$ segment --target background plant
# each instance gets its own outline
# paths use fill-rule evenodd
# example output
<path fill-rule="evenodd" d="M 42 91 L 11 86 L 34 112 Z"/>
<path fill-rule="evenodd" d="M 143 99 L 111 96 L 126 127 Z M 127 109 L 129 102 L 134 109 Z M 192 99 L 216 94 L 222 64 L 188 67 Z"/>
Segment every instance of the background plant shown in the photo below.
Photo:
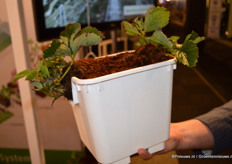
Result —
<path fill-rule="evenodd" d="M 29 39 L 28 42 L 29 51 L 30 55 L 30 60 L 31 68 L 34 69 L 36 68 L 42 59 L 43 58 L 43 54 L 42 51 L 48 48 L 50 44 L 50 42 L 46 42 L 40 43 L 37 42 L 32 40 L 33 39 Z"/>
<path fill-rule="evenodd" d="M 170 17 L 170 13 L 166 8 L 162 7 L 150 7 L 147 12 L 144 19 L 140 17 L 135 18 L 130 24 L 128 21 L 123 21 L 122 23 L 125 30 L 128 35 L 137 37 L 140 41 L 136 44 L 139 46 L 147 44 L 154 44 L 164 49 L 168 53 L 172 56 L 173 56 L 181 63 L 187 66 L 191 67 L 195 66 L 198 60 L 198 49 L 197 44 L 205 39 L 204 37 L 199 37 L 197 33 L 193 32 L 186 37 L 182 45 L 178 43 L 179 37 L 177 36 L 173 36 L 169 38 L 163 33 L 161 29 L 165 27 L 169 22 Z"/>
<path fill-rule="evenodd" d="M 34 85 L 34 91 L 40 91 L 51 97 L 57 98 L 63 95 L 64 91 L 65 91 L 64 86 L 61 82 L 65 76 L 66 76 L 73 64 L 76 56 L 78 52 L 82 46 L 88 46 L 95 45 L 101 42 L 103 37 L 102 33 L 95 28 L 89 26 L 85 28 L 81 29 L 81 25 L 78 23 L 71 23 L 66 26 L 64 31 L 60 35 L 60 40 L 53 40 L 51 44 L 48 48 L 43 51 L 43 57 L 38 66 L 33 70 L 25 70 L 16 75 L 13 80 L 14 81 L 24 77 Z M 64 58 L 68 56 L 71 58 L 71 62 L 68 63 Z"/>
<path fill-rule="evenodd" d="M 7 87 L 4 85 L 2 85 L 0 92 L 0 104 L 5 105 L 3 106 L 8 107 L 10 104 L 10 98 L 13 93 L 12 89 Z"/>

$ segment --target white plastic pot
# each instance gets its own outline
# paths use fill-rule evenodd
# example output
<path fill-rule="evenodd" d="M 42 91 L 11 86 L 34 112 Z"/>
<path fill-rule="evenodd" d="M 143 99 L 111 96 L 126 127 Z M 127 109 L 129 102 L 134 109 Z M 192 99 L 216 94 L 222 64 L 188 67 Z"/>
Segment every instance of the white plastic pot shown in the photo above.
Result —
<path fill-rule="evenodd" d="M 136 153 L 139 148 L 147 148 L 150 153 L 156 152 L 164 148 L 164 141 L 169 138 L 169 132 L 171 112 L 172 92 L 173 71 L 176 67 L 175 59 L 171 59 L 163 62 L 124 71 L 92 79 L 79 79 L 75 77 L 72 77 L 72 84 L 73 104 L 75 105 L 74 112 L 81 139 L 96 159 L 99 162 L 104 164 L 113 163 L 130 163 L 130 156 Z"/>

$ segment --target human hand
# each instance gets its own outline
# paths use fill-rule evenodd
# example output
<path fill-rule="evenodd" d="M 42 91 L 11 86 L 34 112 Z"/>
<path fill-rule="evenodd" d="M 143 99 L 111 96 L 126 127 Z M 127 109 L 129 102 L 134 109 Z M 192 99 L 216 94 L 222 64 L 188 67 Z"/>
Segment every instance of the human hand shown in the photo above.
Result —
<path fill-rule="evenodd" d="M 170 135 L 169 139 L 165 142 L 165 148 L 162 150 L 153 154 L 150 154 L 147 150 L 143 149 L 138 149 L 138 153 L 143 159 L 147 160 L 151 158 L 155 155 L 167 153 L 167 152 L 175 150 L 180 150 L 199 149 L 203 149 L 208 150 L 213 148 L 214 146 L 214 138 L 209 128 L 200 121 L 195 119 L 190 120 L 177 123 L 171 123 L 170 126 Z"/>
<path fill-rule="evenodd" d="M 139 149 L 138 151 L 139 157 L 140 155 L 142 159 L 147 160 L 151 159 L 154 155 L 162 154 L 166 153 L 170 151 L 176 150 L 180 142 L 180 134 L 179 136 L 178 131 L 176 127 L 175 123 L 171 123 L 170 126 L 170 136 L 168 140 L 166 141 L 165 142 L 165 148 L 162 150 L 158 152 L 151 154 L 145 149 Z"/>

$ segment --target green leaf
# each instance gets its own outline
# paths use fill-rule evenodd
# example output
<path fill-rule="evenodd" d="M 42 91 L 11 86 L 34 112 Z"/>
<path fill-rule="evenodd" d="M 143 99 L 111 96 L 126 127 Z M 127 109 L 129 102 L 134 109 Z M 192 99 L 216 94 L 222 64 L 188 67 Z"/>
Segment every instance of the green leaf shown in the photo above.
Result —
<path fill-rule="evenodd" d="M 192 31 L 192 33 L 187 35 L 185 41 L 189 41 L 189 40 L 193 41 L 193 43 L 197 44 L 202 41 L 205 40 L 205 37 L 199 37 L 199 36 L 196 32 Z"/>
<path fill-rule="evenodd" d="M 93 33 L 97 35 L 101 38 L 103 39 L 104 38 L 104 34 L 103 36 L 102 32 L 100 32 L 97 28 L 89 26 L 85 27 L 85 28 L 81 30 L 80 35 L 84 33 Z"/>
<path fill-rule="evenodd" d="M 144 45 L 146 45 L 149 40 L 149 39 L 144 38 L 140 37 L 139 36 L 139 40 L 136 44 L 136 46 L 139 46 L 137 47 Z M 152 44 L 151 42 L 150 44 Z"/>
<path fill-rule="evenodd" d="M 50 78 L 46 79 L 46 81 L 42 84 L 46 87 L 48 87 L 52 86 L 53 82 L 54 79 Z"/>
<path fill-rule="evenodd" d="M 31 81 L 35 79 L 38 75 L 38 71 L 39 67 L 35 68 L 32 72 L 31 70 L 30 74 L 27 75 L 26 80 Z"/>
<path fill-rule="evenodd" d="M 45 77 L 50 77 L 50 74 L 48 68 L 45 66 L 43 61 L 41 62 L 40 63 L 40 70 Z"/>
<path fill-rule="evenodd" d="M 64 93 L 65 89 L 61 88 L 56 88 L 56 92 L 57 91 L 61 93 Z"/>
<path fill-rule="evenodd" d="M 205 37 L 199 37 L 194 40 L 192 41 L 196 44 L 198 44 L 198 43 L 205 40 Z"/>
<path fill-rule="evenodd" d="M 183 52 L 179 51 L 178 54 L 178 58 L 177 58 L 179 62 L 183 64 L 184 65 L 188 66 L 188 68 L 190 64 L 189 63 L 187 59 L 187 55 Z"/>
<path fill-rule="evenodd" d="M 68 65 L 68 63 L 64 60 L 60 60 L 58 64 L 58 66 L 64 67 Z"/>
<path fill-rule="evenodd" d="M 0 91 L 0 95 L 2 98 L 6 98 L 10 99 L 11 95 L 14 93 L 12 89 L 7 87 L 3 85 L 2 86 L 2 87 Z"/>
<path fill-rule="evenodd" d="M 44 53 L 43 58 L 46 58 L 51 57 L 55 55 L 57 49 L 60 47 L 61 43 L 59 40 L 53 40 L 53 41 L 50 47 L 44 50 L 43 53 Z"/>
<path fill-rule="evenodd" d="M 136 19 L 135 17 L 134 23 L 138 26 L 141 31 L 145 30 L 144 29 L 144 25 L 143 18 L 141 18 L 137 17 Z"/>
<path fill-rule="evenodd" d="M 16 75 L 14 76 L 13 81 L 14 82 L 24 77 L 29 75 L 31 72 L 30 70 L 26 70 L 22 71 Z"/>
<path fill-rule="evenodd" d="M 180 38 L 179 36 L 172 36 L 168 39 L 173 43 L 177 43 Z"/>
<path fill-rule="evenodd" d="M 186 41 L 182 46 L 175 56 L 179 62 L 180 62 L 185 65 L 189 67 L 193 67 L 197 65 L 196 64 L 198 60 L 198 49 L 196 45 L 197 44 L 195 44 L 191 41 Z"/>
<path fill-rule="evenodd" d="M 71 56 L 72 54 L 71 49 L 67 46 L 65 44 L 61 44 L 57 49 L 55 55 L 58 57 L 67 56 Z"/>
<path fill-rule="evenodd" d="M 31 83 L 37 88 L 40 89 L 44 88 L 43 87 L 42 83 L 38 82 L 39 81 L 35 81 Z"/>
<path fill-rule="evenodd" d="M 163 32 L 159 30 L 160 31 L 155 31 L 151 37 L 150 39 L 154 42 L 158 44 L 160 44 L 164 46 L 164 47 L 171 48 L 171 44 L 167 37 Z"/>
<path fill-rule="evenodd" d="M 138 36 L 140 34 L 137 28 L 128 22 L 126 21 L 122 21 L 123 26 L 126 31 L 127 34 L 131 36 Z"/>
<path fill-rule="evenodd" d="M 81 29 L 81 25 L 78 23 L 69 23 L 66 27 L 64 31 L 62 33 L 61 31 L 60 37 L 62 40 L 66 45 L 67 46 L 69 46 L 69 42 L 72 36 L 73 39 Z"/>
<path fill-rule="evenodd" d="M 48 68 L 53 67 L 57 64 L 53 61 L 47 60 L 43 62 L 46 62 L 46 65 Z"/>
<path fill-rule="evenodd" d="M 100 31 L 95 28 L 88 26 L 80 31 L 80 32 L 75 35 L 71 35 L 70 39 L 70 43 L 69 47 L 71 48 L 72 54 L 76 54 L 78 50 L 79 50 L 81 46 L 90 46 L 98 44 L 102 41 L 102 39 L 104 36 Z"/>
<path fill-rule="evenodd" d="M 90 46 L 99 44 L 102 40 L 102 38 L 98 35 L 97 35 L 94 33 L 83 33 L 83 34 L 75 38 L 70 46 L 72 50 L 73 54 L 76 54 L 80 47 L 85 46 Z"/>
<path fill-rule="evenodd" d="M 153 7 L 149 8 L 145 16 L 144 28 L 145 32 L 151 32 L 157 30 L 158 30 L 164 27 L 169 23 L 170 13 L 170 12 L 165 9 L 167 8 L 161 7 L 157 6 L 159 7 Z"/>

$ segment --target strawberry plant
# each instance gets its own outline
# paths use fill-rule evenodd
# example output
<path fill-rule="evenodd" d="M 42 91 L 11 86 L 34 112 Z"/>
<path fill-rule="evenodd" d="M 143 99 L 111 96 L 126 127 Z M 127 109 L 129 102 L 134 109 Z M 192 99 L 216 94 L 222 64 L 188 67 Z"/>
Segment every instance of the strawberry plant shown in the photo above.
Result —
<path fill-rule="evenodd" d="M 51 97 L 57 98 L 63 95 L 68 99 L 72 99 L 71 92 L 71 76 L 77 76 L 78 73 L 83 72 L 87 76 L 86 71 L 92 71 L 97 74 L 108 72 L 109 69 L 104 69 L 109 67 L 114 68 L 112 58 L 104 58 L 107 60 L 108 66 L 99 67 L 99 65 L 95 67 L 90 67 L 86 65 L 90 64 L 92 66 L 101 59 L 91 61 L 91 59 L 79 61 L 77 66 L 74 62 L 75 57 L 82 46 L 88 46 L 95 45 L 101 42 L 103 37 L 102 33 L 95 28 L 89 26 L 83 29 L 79 23 L 75 23 L 71 24 L 68 24 L 65 29 L 60 35 L 60 40 L 54 40 L 48 48 L 44 50 L 42 59 L 39 65 L 33 70 L 25 70 L 16 75 L 13 80 L 15 81 L 24 77 L 32 83 L 35 91 L 40 91 Z M 198 49 L 197 44 L 205 39 L 203 37 L 199 37 L 197 33 L 193 32 L 187 36 L 182 44 L 178 43 L 179 37 L 177 36 L 172 36 L 168 38 L 161 30 L 169 23 L 170 13 L 166 8 L 160 7 L 152 7 L 148 9 L 145 18 L 135 18 L 131 23 L 127 21 L 123 21 L 122 24 L 128 35 L 137 37 L 139 41 L 138 41 L 137 45 L 142 46 L 142 45 L 151 45 L 166 56 L 166 54 L 176 58 L 181 63 L 189 67 L 195 66 L 198 60 Z M 121 64 L 125 63 L 127 66 L 130 61 L 137 61 L 132 59 L 132 55 L 129 55 L 131 60 L 125 59 L 126 62 L 118 62 Z M 71 57 L 71 62 L 67 62 L 64 58 L 67 57 Z M 124 68 L 124 67 L 116 63 L 117 67 Z M 158 56 L 156 52 L 152 54 Z M 150 62 L 150 58 L 145 60 Z M 148 47 L 143 46 L 144 50 Z M 118 72 L 113 70 L 110 72 Z M 140 59 L 143 56 L 139 55 Z M 124 61 L 123 58 L 119 60 Z M 98 66 L 100 70 L 97 70 Z M 146 61 L 144 60 L 139 63 Z"/>
<path fill-rule="evenodd" d="M 85 28 L 81 29 L 81 25 L 78 23 L 74 23 L 72 24 L 68 24 L 65 29 L 60 35 L 60 40 L 54 40 L 48 48 L 43 51 L 43 57 L 39 65 L 33 70 L 25 70 L 19 73 L 14 77 L 13 81 L 16 81 L 21 78 L 26 77 L 26 80 L 30 81 L 34 86 L 34 91 L 40 91 L 51 97 L 57 98 L 63 95 L 64 91 L 65 91 L 64 86 L 61 82 L 67 74 L 72 66 L 75 58 L 77 54 L 81 47 L 95 45 L 101 42 L 103 37 L 104 37 L 102 33 L 95 28 L 89 26 Z M 71 58 L 71 62 L 69 64 L 64 58 L 67 56 Z"/>
<path fill-rule="evenodd" d="M 139 46 L 147 44 L 153 44 L 164 49 L 166 52 L 168 54 L 175 57 L 179 62 L 187 66 L 191 67 L 195 66 L 198 60 L 198 50 L 197 43 L 198 43 L 204 40 L 204 37 L 199 37 L 197 33 L 193 32 L 186 37 L 183 44 L 179 44 L 178 42 L 179 38 L 178 36 L 173 36 L 169 38 L 163 33 L 161 29 L 166 26 L 169 22 L 170 14 L 171 13 L 165 9 L 167 8 L 161 7 L 150 7 L 147 12 L 144 19 L 142 18 L 136 18 L 130 23 L 127 21 L 123 21 L 122 23 L 125 30 L 128 35 L 137 37 L 140 41 L 136 44 Z"/>

